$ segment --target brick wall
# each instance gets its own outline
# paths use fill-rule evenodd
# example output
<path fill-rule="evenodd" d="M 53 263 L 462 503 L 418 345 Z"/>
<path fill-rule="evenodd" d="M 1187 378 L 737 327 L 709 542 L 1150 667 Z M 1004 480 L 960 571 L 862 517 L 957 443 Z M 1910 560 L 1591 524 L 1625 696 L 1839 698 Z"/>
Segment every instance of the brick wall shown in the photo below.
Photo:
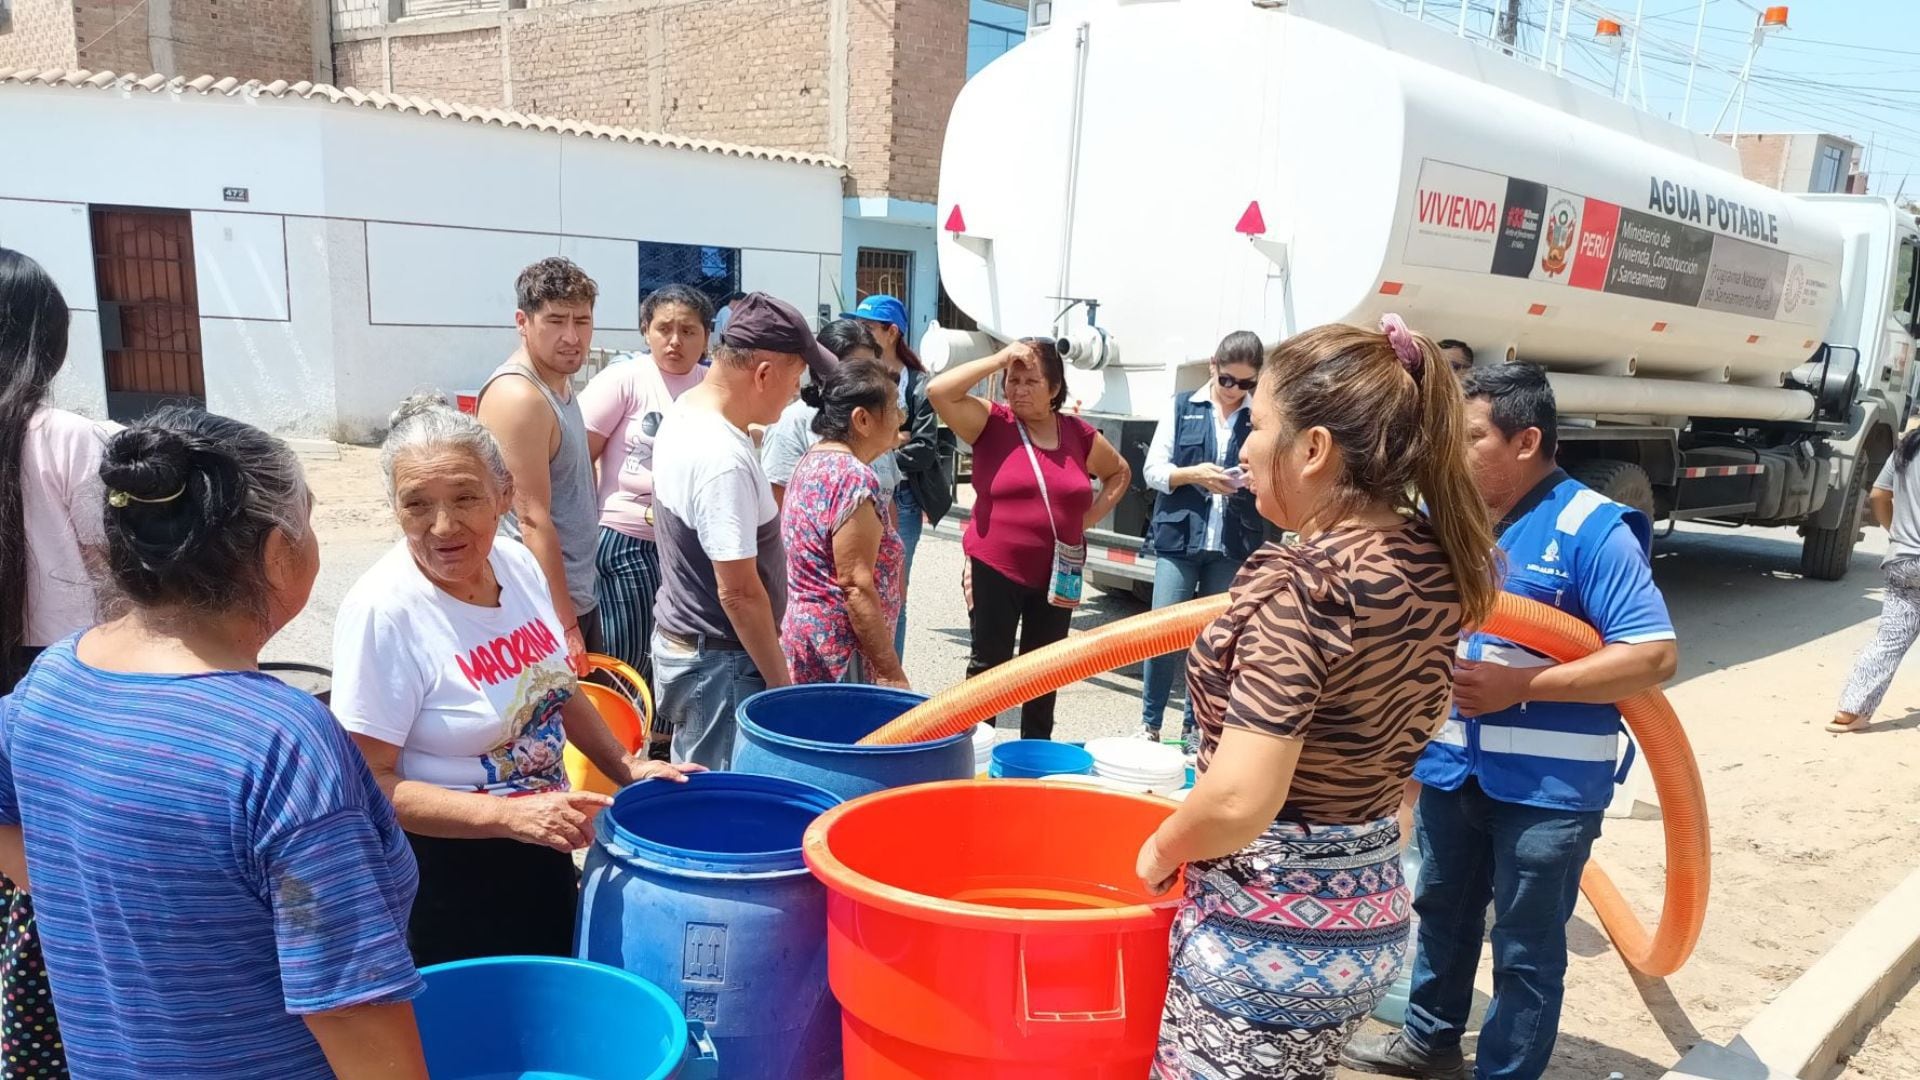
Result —
<path fill-rule="evenodd" d="M 953 0 L 896 0 L 892 97 L 893 131 L 889 194 L 896 199 L 932 202 L 936 196 L 940 151 L 949 114 L 965 79 L 968 35 L 968 6 Z"/>
<path fill-rule="evenodd" d="M 430 20 L 373 30 L 336 27 L 336 82 L 375 91 L 389 84 L 377 34 L 387 34 L 393 90 L 478 105 L 507 105 L 522 111 L 697 137 L 844 156 L 850 165 L 849 193 L 926 201 L 934 199 L 941 141 L 950 107 L 965 78 L 968 9 L 961 0 L 531 0 L 526 9 L 500 13 L 488 23 L 463 16 L 445 33 L 428 33 Z M 843 11 L 846 55 L 845 146 L 834 145 L 833 26 L 836 8 Z M 331 0 L 337 12 L 365 0 Z"/>
<path fill-rule="evenodd" d="M 477 106 L 504 106 L 498 29 L 482 29 L 447 35 L 393 38 L 391 45 L 394 92 Z M 379 42 L 374 40 L 373 71 L 375 82 L 361 89 L 379 89 Z"/>
<path fill-rule="evenodd" d="M 513 84 L 512 107 L 524 111 L 617 126 L 648 127 L 648 98 L 649 14 L 642 11 L 607 12 L 599 5 L 542 7 L 508 19 L 507 29 Z M 394 61 L 397 76 L 401 63 L 397 52 Z"/>
<path fill-rule="evenodd" d="M 314 77 L 312 0 L 172 0 L 173 74 L 192 76 L 209 74 L 247 79 L 301 81 Z"/>
<path fill-rule="evenodd" d="M 167 68 L 160 73 L 192 77 L 205 74 L 244 78 L 302 80 L 314 77 L 314 0 L 168 0 L 169 41 L 153 40 L 153 9 L 141 0 L 73 0 L 72 9 L 78 45 L 73 66 L 97 70 L 144 74 Z"/>
<path fill-rule="evenodd" d="M 0 35 L 0 70 L 67 68 L 76 66 L 76 39 L 73 8 L 69 0 L 14 0 L 12 7 L 11 30 Z"/>
<path fill-rule="evenodd" d="M 77 0 L 73 6 L 75 30 L 78 41 L 75 66 L 96 71 L 108 70 L 120 73 L 149 74 L 153 68 L 144 0 Z"/>
<path fill-rule="evenodd" d="M 1733 142 L 1738 153 L 1742 175 L 1749 180 L 1774 188 L 1781 188 L 1785 179 L 1794 141 L 1790 135 L 1755 134 L 1738 136 Z M 1722 135 L 1721 140 L 1726 142 L 1728 137 Z"/>
<path fill-rule="evenodd" d="M 661 62 L 664 67 L 659 126 L 670 132 L 814 152 L 828 152 L 828 0 L 726 0 L 661 11 Z M 854 7 L 868 0 L 849 0 Z"/>
<path fill-rule="evenodd" d="M 893 149 L 894 117 L 893 113 L 896 0 L 849 0 L 848 23 L 848 91 L 847 114 L 848 144 L 844 159 L 849 167 L 848 194 L 854 196 L 877 196 L 888 194 Z"/>
<path fill-rule="evenodd" d="M 377 39 L 366 40 L 335 43 L 333 52 L 334 72 L 334 84 L 341 87 L 352 87 L 368 92 L 385 90 L 385 80 L 382 42 Z"/>

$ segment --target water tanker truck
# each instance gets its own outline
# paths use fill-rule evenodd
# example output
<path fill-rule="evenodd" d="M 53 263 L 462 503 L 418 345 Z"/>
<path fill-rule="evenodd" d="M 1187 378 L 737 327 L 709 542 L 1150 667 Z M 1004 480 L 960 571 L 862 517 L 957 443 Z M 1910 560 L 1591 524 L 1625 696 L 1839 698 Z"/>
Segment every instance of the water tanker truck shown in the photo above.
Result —
<path fill-rule="evenodd" d="M 1134 465 L 1135 489 L 1090 537 L 1089 577 L 1105 588 L 1146 588 L 1152 553 L 1141 549 L 1154 494 L 1141 483 L 1143 453 L 1173 394 L 1199 386 L 1215 343 L 1228 331 L 1251 328 L 1269 343 L 1328 321 L 1372 326 L 1390 310 L 1429 336 L 1467 341 L 1481 365 L 1528 360 L 1548 368 L 1561 412 L 1561 464 L 1600 492 L 1663 520 L 1798 528 L 1805 575 L 1831 581 L 1845 574 L 1861 528 L 1864 493 L 1905 425 L 1916 316 L 1915 220 L 1884 197 L 1785 194 L 1742 179 L 1734 150 L 1513 58 L 1375 4 L 1348 0 L 1060 0 L 1037 6 L 1030 36 L 964 86 L 947 127 L 939 192 L 939 268 L 945 291 L 978 329 L 931 328 L 922 351 L 936 367 L 989 352 L 1011 337 L 1053 334 L 1069 361 L 1067 407 L 1097 425 Z"/>

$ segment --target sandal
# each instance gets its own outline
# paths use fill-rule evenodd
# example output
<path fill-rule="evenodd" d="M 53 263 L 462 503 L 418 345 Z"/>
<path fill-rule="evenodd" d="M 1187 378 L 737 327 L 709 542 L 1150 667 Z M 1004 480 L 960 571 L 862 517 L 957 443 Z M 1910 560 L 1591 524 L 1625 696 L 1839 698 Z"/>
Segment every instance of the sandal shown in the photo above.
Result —
<path fill-rule="evenodd" d="M 1856 716 L 1850 721 L 1843 721 L 1836 719 L 1827 723 L 1824 730 L 1831 733 L 1842 733 L 1857 732 L 1865 729 L 1868 725 L 1864 718 Z"/>

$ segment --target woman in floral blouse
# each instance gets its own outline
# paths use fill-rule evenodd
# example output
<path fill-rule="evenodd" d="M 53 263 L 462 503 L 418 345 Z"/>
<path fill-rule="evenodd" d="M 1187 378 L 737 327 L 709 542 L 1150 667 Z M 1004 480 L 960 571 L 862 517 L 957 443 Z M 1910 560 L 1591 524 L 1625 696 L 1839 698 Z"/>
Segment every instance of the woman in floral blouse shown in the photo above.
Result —
<path fill-rule="evenodd" d="M 811 429 L 821 438 L 796 465 L 786 487 L 781 534 L 787 551 L 789 594 L 781 637 L 795 682 L 866 682 L 899 687 L 908 686 L 895 646 L 893 630 L 902 602 L 904 553 L 888 491 L 877 478 L 870 463 L 896 446 L 902 419 L 897 393 L 897 377 L 876 361 L 845 362 L 833 379 L 802 391 L 808 403 L 818 409 Z"/>

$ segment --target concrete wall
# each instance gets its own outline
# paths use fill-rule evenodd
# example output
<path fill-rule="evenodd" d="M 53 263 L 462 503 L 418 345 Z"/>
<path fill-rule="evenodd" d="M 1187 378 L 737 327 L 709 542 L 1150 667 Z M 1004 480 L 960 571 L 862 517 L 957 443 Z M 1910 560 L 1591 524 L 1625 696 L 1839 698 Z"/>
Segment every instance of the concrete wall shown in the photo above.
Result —
<path fill-rule="evenodd" d="M 208 406 L 284 434 L 368 439 L 402 397 L 426 386 L 456 391 L 476 386 L 514 346 L 512 280 L 526 262 L 562 253 L 579 261 L 601 284 L 596 345 L 638 347 L 638 246 L 641 241 L 710 244 L 742 249 L 743 288 L 766 288 L 809 312 L 830 299 L 841 264 L 840 175 L 832 169 L 469 123 L 303 100 L 25 87 L 0 87 L 0 128 L 43 151 L 41 168 L 0 171 L 0 243 L 25 251 L 51 267 L 76 311 L 74 340 L 56 397 L 65 406 L 98 415 L 106 398 L 86 206 L 98 204 L 191 210 Z M 250 203 L 224 203 L 227 186 L 248 187 Z"/>

